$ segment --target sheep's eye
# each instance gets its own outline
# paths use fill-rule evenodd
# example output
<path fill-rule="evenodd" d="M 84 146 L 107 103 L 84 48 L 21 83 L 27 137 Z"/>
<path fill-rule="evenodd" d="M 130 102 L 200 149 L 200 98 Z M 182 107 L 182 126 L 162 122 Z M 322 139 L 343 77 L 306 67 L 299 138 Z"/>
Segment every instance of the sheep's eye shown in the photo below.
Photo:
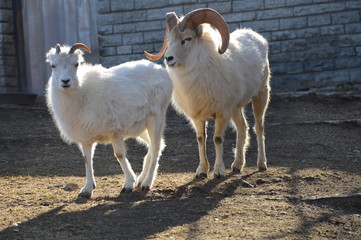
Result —
<path fill-rule="evenodd" d="M 79 65 L 79 63 L 77 63 L 73 66 L 75 66 L 76 69 Z"/>
<path fill-rule="evenodd" d="M 51 66 L 53 69 L 57 66 L 54 65 L 51 65 Z"/>
<path fill-rule="evenodd" d="M 185 43 L 185 41 L 190 41 L 193 39 L 190 37 L 188 37 L 181 41 L 181 44 L 184 45 Z"/>

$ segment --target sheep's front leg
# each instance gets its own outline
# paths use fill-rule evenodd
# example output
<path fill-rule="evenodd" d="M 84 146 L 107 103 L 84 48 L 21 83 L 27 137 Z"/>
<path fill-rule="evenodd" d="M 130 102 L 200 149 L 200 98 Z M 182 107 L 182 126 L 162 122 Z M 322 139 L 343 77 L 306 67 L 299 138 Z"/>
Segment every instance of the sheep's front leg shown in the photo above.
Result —
<path fill-rule="evenodd" d="M 86 183 L 84 187 L 81 190 L 79 194 L 80 197 L 89 198 L 91 197 L 93 190 L 96 186 L 94 175 L 93 164 L 93 156 L 94 152 L 95 144 L 81 144 L 83 143 L 79 144 L 79 147 L 83 155 L 86 171 Z"/>
<path fill-rule="evenodd" d="M 206 141 L 207 137 L 206 132 L 206 125 L 207 125 L 206 121 L 204 121 L 193 119 L 193 124 L 196 131 L 199 151 L 199 165 L 196 171 L 196 178 L 206 178 L 209 170 L 209 162 L 207 158 L 206 149 Z"/>
<path fill-rule="evenodd" d="M 225 166 L 223 160 L 223 144 L 224 138 L 223 138 L 226 125 L 228 121 L 225 117 L 221 115 L 217 115 L 215 121 L 215 129 L 213 141 L 214 141 L 216 153 L 216 158 L 214 168 L 214 177 L 217 178 L 224 177 L 225 175 Z"/>
<path fill-rule="evenodd" d="M 123 136 L 117 136 L 117 140 L 116 141 L 112 143 L 113 148 L 115 157 L 116 157 L 120 164 L 125 176 L 125 180 L 121 191 L 122 193 L 127 192 L 132 192 L 134 188 L 135 184 L 136 176 L 127 158 L 126 157 L 125 143 L 124 142 Z"/>

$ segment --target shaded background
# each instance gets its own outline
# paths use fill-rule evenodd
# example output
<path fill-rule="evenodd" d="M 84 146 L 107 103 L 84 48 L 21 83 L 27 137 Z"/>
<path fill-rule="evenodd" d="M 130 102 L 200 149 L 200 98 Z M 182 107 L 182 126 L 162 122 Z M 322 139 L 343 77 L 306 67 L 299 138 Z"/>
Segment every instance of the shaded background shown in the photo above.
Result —
<path fill-rule="evenodd" d="M 144 58 L 143 51 L 156 52 L 161 48 L 165 27 L 165 13 L 173 11 L 182 16 L 195 8 L 208 7 L 213 8 L 220 12 L 229 24 L 231 30 L 241 27 L 249 27 L 265 36 L 270 43 L 270 62 L 273 75 L 272 82 L 273 92 L 299 91 L 313 89 L 339 90 L 360 89 L 361 79 L 361 30 L 360 17 L 361 1 L 311 0 L 226 0 L 222 1 L 206 0 L 160 0 L 156 1 L 142 0 L 55 0 L 51 1 L 35 0 L 1 0 L 0 8 L 0 92 L 31 92 L 42 95 L 50 72 L 49 68 L 45 63 L 44 53 L 57 43 L 70 44 L 79 41 L 89 45 L 94 54 L 87 55 L 88 60 L 110 66 L 132 60 Z"/>

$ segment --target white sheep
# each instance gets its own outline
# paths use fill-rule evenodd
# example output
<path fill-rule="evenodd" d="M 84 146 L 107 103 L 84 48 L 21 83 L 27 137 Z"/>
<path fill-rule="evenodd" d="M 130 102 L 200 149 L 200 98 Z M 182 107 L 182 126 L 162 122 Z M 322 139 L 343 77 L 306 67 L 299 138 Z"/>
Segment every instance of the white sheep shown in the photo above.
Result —
<path fill-rule="evenodd" d="M 225 168 L 222 157 L 223 149 L 223 137 L 227 123 L 232 119 L 237 131 L 237 140 L 235 152 L 235 159 L 231 166 L 233 171 L 241 172 L 245 164 L 245 154 L 248 144 L 248 124 L 244 116 L 243 109 L 252 100 L 255 123 L 255 128 L 258 144 L 258 159 L 257 163 L 259 171 L 263 171 L 267 169 L 264 138 L 264 116 L 268 106 L 270 91 L 270 73 L 268 57 L 268 44 L 265 38 L 250 29 L 239 29 L 230 34 L 227 23 L 219 13 L 212 9 L 198 9 L 189 13 L 183 18 L 179 19 L 174 12 L 168 13 L 166 17 L 167 27 L 163 46 L 161 51 L 155 55 L 144 52 L 150 60 L 158 60 L 164 55 L 168 72 L 173 82 L 174 87 L 173 94 L 173 101 L 177 109 L 191 121 L 196 131 L 199 149 L 200 164 L 196 172 L 197 177 L 206 177 L 209 170 L 209 164 L 206 154 L 206 124 L 209 119 L 215 119 L 215 130 L 213 139 L 216 151 L 216 158 L 214 168 L 214 177 L 221 177 L 225 175 Z M 214 30 L 210 25 L 214 26 L 218 31 Z"/>
<path fill-rule="evenodd" d="M 84 60 L 80 48 L 90 52 L 89 48 L 83 44 L 78 43 L 70 47 L 57 45 L 49 50 L 46 55 L 48 61 L 53 69 L 47 86 L 46 95 L 47 104 L 54 120 L 64 140 L 71 143 L 77 143 L 84 157 L 86 172 L 86 184 L 81 190 L 79 196 L 90 198 L 95 187 L 92 157 L 97 143 L 111 143 L 116 157 L 120 164 L 125 176 L 125 181 L 121 192 L 131 192 L 138 183 L 143 191 L 151 188 L 155 178 L 158 166 L 158 160 L 164 147 L 162 136 L 164 127 L 167 108 L 170 102 L 172 90 L 172 83 L 165 69 L 158 65 L 146 60 L 135 61 L 126 63 L 107 69 L 100 65 L 93 65 L 82 63 Z M 126 149 L 124 140 L 128 138 L 136 138 L 145 144 L 149 149 L 147 154 L 144 158 L 143 169 L 138 179 L 126 157 Z"/>

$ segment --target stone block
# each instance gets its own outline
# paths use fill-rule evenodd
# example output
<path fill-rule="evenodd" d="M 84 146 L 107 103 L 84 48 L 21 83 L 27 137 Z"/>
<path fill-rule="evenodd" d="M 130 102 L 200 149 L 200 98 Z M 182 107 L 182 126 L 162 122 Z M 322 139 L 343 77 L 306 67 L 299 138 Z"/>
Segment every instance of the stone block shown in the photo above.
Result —
<path fill-rule="evenodd" d="M 113 26 L 111 25 L 106 25 L 102 26 L 99 26 L 98 29 L 98 34 L 102 35 L 106 35 L 114 33 L 113 32 Z"/>
<path fill-rule="evenodd" d="M 307 17 L 299 17 L 295 18 L 288 18 L 280 19 L 280 28 L 281 30 L 290 29 L 294 29 L 303 28 L 307 26 Z"/>
<path fill-rule="evenodd" d="M 319 26 L 329 25 L 331 22 L 331 15 L 329 14 L 321 14 L 323 15 L 319 15 L 309 16 L 308 19 L 308 26 L 312 27 Z"/>
<path fill-rule="evenodd" d="M 312 4 L 312 0 L 286 0 L 286 6 L 290 6 L 305 5 Z"/>
<path fill-rule="evenodd" d="M 146 51 L 150 53 L 153 53 L 155 51 L 154 46 L 154 44 L 140 44 L 136 45 L 132 45 L 132 53 L 143 54 L 144 54 L 144 51 Z M 161 49 L 160 47 L 159 50 Z"/>
<path fill-rule="evenodd" d="M 360 33 L 361 33 L 361 24 L 359 23 L 354 23 L 352 24 L 346 24 L 345 27 L 345 32 L 349 34 Z"/>
<path fill-rule="evenodd" d="M 173 7 L 169 7 L 156 9 L 151 9 L 147 10 L 147 20 L 165 20 L 166 14 L 166 13 L 171 12 L 175 12 L 178 16 L 184 14 L 182 6 L 177 6 Z"/>
<path fill-rule="evenodd" d="M 361 56 L 361 45 L 360 47 L 356 47 L 356 54 L 357 56 Z M 361 75 L 360 74 L 360 76 L 361 76 Z"/>
<path fill-rule="evenodd" d="M 126 33 L 135 32 L 135 23 L 127 23 L 123 24 L 117 24 L 113 26 L 114 32 L 114 33 L 118 34 L 116 33 Z"/>
<path fill-rule="evenodd" d="M 184 14 L 190 13 L 189 12 L 199 8 L 206 8 L 207 6 L 207 4 L 203 3 L 198 4 L 184 5 L 183 6 Z"/>
<path fill-rule="evenodd" d="M 346 9 L 361 9 L 361 1 L 357 0 L 353 0 L 355 1 L 347 1 L 346 4 Z"/>
<path fill-rule="evenodd" d="M 139 22 L 135 24 L 135 30 L 138 31 L 147 31 L 158 30 L 165 29 L 162 25 L 162 21 L 160 20 L 158 21 L 151 21 Z"/>
<path fill-rule="evenodd" d="M 357 55 L 357 48 L 351 47 L 341 47 L 343 48 L 338 48 L 337 51 L 337 57 L 352 57 Z"/>
<path fill-rule="evenodd" d="M 111 35 L 105 35 L 101 36 L 98 38 L 99 42 L 99 44 L 101 47 L 105 47 L 116 46 L 122 45 L 122 35 L 120 34 L 115 34 Z"/>
<path fill-rule="evenodd" d="M 12 22 L 0 22 L 0 33 L 8 34 L 12 34 L 14 29 L 14 26 Z"/>
<path fill-rule="evenodd" d="M 319 14 L 323 14 L 331 12 L 336 12 L 343 11 L 345 8 L 345 3 L 343 2 L 334 2 L 334 3 L 314 4 L 307 5 L 303 6 L 298 6 L 294 7 L 294 16 L 314 15 Z"/>
<path fill-rule="evenodd" d="M 304 65 L 304 71 L 309 72 L 323 71 L 330 70 L 334 69 L 335 65 L 334 60 L 324 59 L 320 60 L 317 60 L 307 61 L 303 63 Z"/>
<path fill-rule="evenodd" d="M 226 14 L 222 15 L 227 22 L 227 23 L 231 23 L 235 22 L 237 23 L 247 21 L 252 21 L 256 19 L 256 13 L 254 12 L 246 12 L 242 13 L 238 13 Z"/>
<path fill-rule="evenodd" d="M 357 56 L 353 57 L 345 57 L 337 58 L 335 61 L 335 68 L 340 69 L 351 68 L 360 67 L 361 69 L 361 58 Z"/>
<path fill-rule="evenodd" d="M 10 9 L 0 9 L 0 21 L 3 22 L 11 22 L 12 20 L 13 15 L 12 14 L 12 10 Z"/>
<path fill-rule="evenodd" d="M 259 10 L 264 9 L 264 5 L 263 1 L 257 0 L 244 0 L 242 1 L 233 1 L 232 4 L 233 12 L 239 12 L 255 10 Z"/>
<path fill-rule="evenodd" d="M 139 0 L 135 0 L 135 9 L 140 10 L 140 9 L 144 9 L 157 8 L 164 7 L 168 6 L 169 3 L 168 0 L 161 0 L 151 1 Z"/>
<path fill-rule="evenodd" d="M 332 24 L 340 24 L 351 23 L 360 22 L 360 18 L 359 11 L 342 11 L 344 12 L 334 13 L 332 15 Z"/>
<path fill-rule="evenodd" d="M 265 7 L 266 9 L 271 8 L 276 8 L 285 7 L 286 5 L 286 0 L 273 0 L 271 1 L 267 0 L 269 1 L 266 0 L 265 3 Z"/>
<path fill-rule="evenodd" d="M 349 72 L 349 77 L 350 77 L 349 81 L 353 83 L 361 83 L 361 68 L 356 68 L 358 69 L 350 69 Z"/>
<path fill-rule="evenodd" d="M 123 13 L 107 13 L 105 14 L 101 14 L 97 19 L 99 27 L 100 26 L 116 24 L 122 23 L 123 21 L 122 19 Z"/>
<path fill-rule="evenodd" d="M 270 19 L 279 18 L 292 17 L 293 15 L 293 8 L 281 8 L 277 9 L 270 9 L 261 11 L 257 11 L 257 19 Z"/>
<path fill-rule="evenodd" d="M 111 0 L 111 10 L 112 12 L 121 11 L 126 11 L 133 10 L 134 8 L 134 2 L 133 0 L 123 1 L 115 0 Z"/>
<path fill-rule="evenodd" d="M 196 3 L 199 1 L 195 0 L 167 0 L 169 1 L 169 5 L 176 5 L 189 4 Z"/>
<path fill-rule="evenodd" d="M 307 40 L 305 39 L 298 39 L 294 40 L 282 41 L 281 46 L 282 52 L 302 51 L 307 49 Z"/>
<path fill-rule="evenodd" d="M 227 13 L 231 13 L 232 11 L 232 3 L 230 2 L 222 2 L 224 1 L 220 2 L 210 3 L 209 2 L 208 7 L 216 10 L 217 11 L 221 14 Z"/>
<path fill-rule="evenodd" d="M 146 21 L 147 19 L 147 11 L 145 10 L 134 10 L 136 11 L 123 12 L 122 14 L 122 18 L 124 23 L 135 22 Z"/>
<path fill-rule="evenodd" d="M 246 22 L 245 22 L 241 24 L 245 27 L 248 27 L 258 32 L 276 31 L 279 30 L 279 23 L 278 19 L 274 19 L 270 20 L 265 20 Z"/>
<path fill-rule="evenodd" d="M 104 48 L 100 48 L 99 51 L 100 56 L 111 56 L 116 55 L 116 48 L 114 47 L 102 47 Z"/>
<path fill-rule="evenodd" d="M 97 12 L 100 13 L 109 13 L 110 11 L 110 0 L 98 0 L 97 2 L 96 0 L 96 4 Z"/>
<path fill-rule="evenodd" d="M 12 5 L 12 0 L 3 0 L 1 1 L 0 2 L 0 8 L 2 8 L 11 9 Z"/>
<path fill-rule="evenodd" d="M 341 47 L 354 46 L 359 46 L 361 41 L 361 34 L 353 34 L 351 35 L 343 35 L 339 36 L 340 45 Z"/>
<path fill-rule="evenodd" d="M 164 30 L 160 30 L 162 31 L 158 31 L 146 32 L 144 34 L 144 43 L 154 43 L 163 42 L 164 38 Z"/>
<path fill-rule="evenodd" d="M 271 32 L 271 40 L 274 41 L 282 40 L 295 39 L 296 37 L 296 33 L 294 31 L 290 31 L 286 30 L 287 31 L 277 31 Z"/>
<path fill-rule="evenodd" d="M 132 46 L 130 45 L 125 45 L 123 46 L 118 46 L 116 49 L 116 53 L 119 55 L 131 54 L 132 52 Z"/>
<path fill-rule="evenodd" d="M 125 45 L 129 45 L 143 43 L 143 33 L 131 33 L 129 34 L 123 34 L 123 44 Z"/>
<path fill-rule="evenodd" d="M 297 38 L 310 38 L 319 37 L 320 35 L 320 29 L 318 28 L 303 28 L 305 29 L 301 29 L 295 30 L 295 31 Z"/>
<path fill-rule="evenodd" d="M 332 25 L 328 26 L 322 27 L 320 29 L 320 32 L 322 36 L 329 35 L 335 35 L 344 34 L 344 26 L 342 25 Z"/>

